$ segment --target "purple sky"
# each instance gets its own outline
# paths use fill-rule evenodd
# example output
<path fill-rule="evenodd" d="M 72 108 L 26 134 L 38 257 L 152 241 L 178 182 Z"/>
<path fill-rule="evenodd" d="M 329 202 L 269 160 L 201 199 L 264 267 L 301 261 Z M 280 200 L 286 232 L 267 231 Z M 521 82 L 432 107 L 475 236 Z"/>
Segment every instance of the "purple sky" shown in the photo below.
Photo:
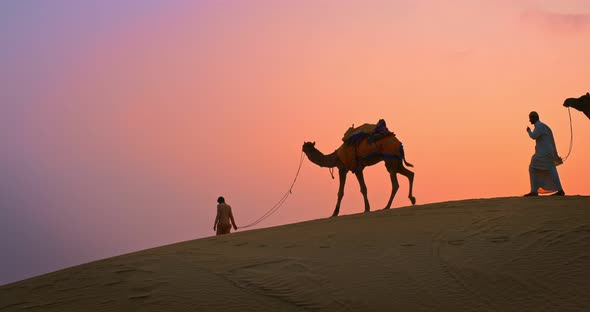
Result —
<path fill-rule="evenodd" d="M 417 164 L 415 190 L 420 203 L 479 197 L 514 196 L 528 191 L 527 166 L 533 147 L 525 132 L 527 112 L 535 108 L 553 128 L 562 154 L 567 151 L 570 131 L 562 99 L 589 92 L 590 1 L 413 1 L 246 1 L 45 1 L 11 0 L 0 2 L 0 251 L 0 285 L 75 265 L 138 250 L 212 235 L 215 199 L 223 194 L 235 208 L 238 226 L 254 221 L 279 200 L 293 180 L 303 140 L 316 141 L 322 151 L 331 152 L 348 126 L 385 118 L 403 139 L 410 162 Z M 292 223 L 330 216 L 338 187 L 326 171 L 306 162 L 292 196 L 281 210 L 256 228 Z M 579 135 L 572 158 L 559 172 L 569 194 L 586 194 L 590 146 Z M 389 180 L 381 165 L 366 170 L 372 207 L 379 208 L 389 195 Z M 355 178 L 349 176 L 341 214 L 360 213 L 361 200 Z M 588 134 L 590 124 L 583 115 L 573 111 L 575 132 Z M 393 207 L 408 206 L 406 181 L 402 181 Z M 490 156 L 489 150 L 508 151 L 509 157 Z M 441 152 L 449 149 L 457 152 L 453 155 Z"/>

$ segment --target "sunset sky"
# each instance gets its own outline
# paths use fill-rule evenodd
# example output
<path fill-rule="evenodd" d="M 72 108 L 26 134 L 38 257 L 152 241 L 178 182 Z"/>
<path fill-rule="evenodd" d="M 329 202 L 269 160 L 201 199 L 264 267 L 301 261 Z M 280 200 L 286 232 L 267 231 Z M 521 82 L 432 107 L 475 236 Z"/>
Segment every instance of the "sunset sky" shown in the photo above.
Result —
<path fill-rule="evenodd" d="M 259 218 L 281 199 L 295 177 L 303 141 L 313 141 L 324 154 L 336 150 L 347 127 L 384 120 L 404 144 L 407 160 L 414 164 L 416 204 L 475 198 L 519 196 L 529 191 L 528 165 L 535 145 L 526 132 L 529 112 L 534 109 L 553 130 L 560 155 L 566 155 L 571 141 L 568 110 L 562 106 L 564 98 L 581 96 L 590 90 L 590 0 L 487 0 L 421 1 L 411 0 L 367 1 L 139 1 L 33 1 L 0 1 L 0 285 L 78 264 L 147 248 L 214 235 L 213 224 L 217 196 L 223 195 L 232 207 L 239 227 Z M 327 171 L 305 159 L 291 197 L 274 215 L 252 228 L 262 228 L 328 217 L 334 209 L 338 184 Z M 574 144 L 570 158 L 558 169 L 567 195 L 589 195 L 590 119 L 572 109 Z M 386 205 L 391 186 L 382 162 L 364 170 L 373 211 Z M 356 178 L 349 175 L 340 214 L 361 213 L 364 207 Z M 400 188 L 392 207 L 409 206 L 407 180 L 400 175 Z"/>

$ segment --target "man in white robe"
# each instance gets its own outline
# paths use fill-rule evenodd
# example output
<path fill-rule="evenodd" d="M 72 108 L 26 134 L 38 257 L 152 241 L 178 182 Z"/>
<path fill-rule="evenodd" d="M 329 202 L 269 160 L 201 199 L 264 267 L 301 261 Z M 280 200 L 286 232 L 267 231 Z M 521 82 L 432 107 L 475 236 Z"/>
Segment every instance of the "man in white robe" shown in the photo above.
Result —
<path fill-rule="evenodd" d="M 531 192 L 523 196 L 538 196 L 539 191 L 546 193 L 556 192 L 552 195 L 562 196 L 565 195 L 559 177 L 556 166 L 562 163 L 561 159 L 558 155 L 552 131 L 548 126 L 540 121 L 538 113 L 534 111 L 529 114 L 529 122 L 534 125 L 534 132 L 527 126 L 527 131 L 531 139 L 536 140 L 535 153 L 532 157 L 529 168 Z"/>

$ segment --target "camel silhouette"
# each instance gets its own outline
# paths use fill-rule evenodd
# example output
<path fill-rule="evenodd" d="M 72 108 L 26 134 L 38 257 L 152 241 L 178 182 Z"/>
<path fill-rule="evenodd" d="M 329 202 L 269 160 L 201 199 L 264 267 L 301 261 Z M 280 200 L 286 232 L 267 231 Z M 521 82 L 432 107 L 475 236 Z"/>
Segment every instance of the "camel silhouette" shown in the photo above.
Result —
<path fill-rule="evenodd" d="M 587 93 L 578 98 L 567 98 L 564 102 L 563 106 L 567 107 L 571 107 L 577 110 L 583 112 L 590 120 L 590 93 Z"/>
<path fill-rule="evenodd" d="M 385 166 L 390 175 L 392 189 L 390 197 L 384 209 L 389 209 L 396 193 L 399 188 L 399 184 L 397 178 L 397 172 L 407 177 L 409 182 L 409 199 L 413 205 L 416 201 L 412 194 L 413 186 L 414 173 L 406 168 L 404 164 L 409 167 L 413 167 L 413 165 L 405 161 L 403 147 L 393 133 L 383 138 L 376 142 L 369 142 L 368 138 L 363 139 L 357 146 L 350 146 L 345 143 L 341 145 L 338 149 L 329 155 L 325 155 L 315 148 L 315 142 L 304 142 L 302 149 L 310 161 L 321 167 L 333 168 L 337 166 L 339 174 L 339 184 L 338 197 L 335 209 L 332 215 L 333 217 L 338 215 L 343 196 L 347 173 L 351 170 L 357 178 L 360 186 L 360 190 L 364 198 L 365 212 L 370 212 L 370 207 L 367 195 L 367 187 L 364 180 L 363 171 L 365 167 L 374 165 L 382 161 L 385 161 Z M 387 150 L 388 143 L 391 146 L 396 146 L 396 152 L 392 153 Z M 350 158 L 354 158 L 354 167 L 350 168 Z M 351 157 L 346 157 L 347 153 L 353 153 Z"/>

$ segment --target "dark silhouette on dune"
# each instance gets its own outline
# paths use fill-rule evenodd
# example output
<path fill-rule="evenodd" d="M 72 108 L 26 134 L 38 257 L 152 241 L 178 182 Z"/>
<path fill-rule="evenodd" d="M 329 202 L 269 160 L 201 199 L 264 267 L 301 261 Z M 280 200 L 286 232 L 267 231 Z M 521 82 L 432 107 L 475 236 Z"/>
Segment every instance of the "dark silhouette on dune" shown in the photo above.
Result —
<path fill-rule="evenodd" d="M 590 120 L 590 93 L 587 93 L 578 98 L 567 98 L 564 102 L 563 106 L 567 107 L 571 107 L 577 110 L 583 112 Z"/>
<path fill-rule="evenodd" d="M 343 144 L 335 151 L 329 155 L 325 155 L 315 148 L 315 142 L 305 142 L 303 145 L 303 151 L 312 162 L 321 167 L 333 168 L 337 166 L 339 173 L 339 186 L 337 203 L 332 216 L 337 216 L 339 212 L 340 206 L 344 193 L 344 188 L 348 171 L 352 171 L 356 176 L 360 185 L 360 190 L 363 195 L 365 207 L 365 212 L 370 212 L 370 207 L 367 195 L 367 188 L 364 180 L 363 171 L 364 167 L 371 166 L 383 161 L 390 175 L 392 190 L 388 203 L 384 209 L 389 209 L 399 186 L 396 173 L 399 173 L 407 177 L 409 181 L 409 200 L 415 205 L 415 199 L 412 194 L 414 173 L 406 168 L 404 164 L 409 167 L 413 167 L 413 165 L 405 161 L 402 143 L 392 133 L 379 138 L 378 141 L 372 141 L 368 136 L 358 143 L 353 145 Z"/>

